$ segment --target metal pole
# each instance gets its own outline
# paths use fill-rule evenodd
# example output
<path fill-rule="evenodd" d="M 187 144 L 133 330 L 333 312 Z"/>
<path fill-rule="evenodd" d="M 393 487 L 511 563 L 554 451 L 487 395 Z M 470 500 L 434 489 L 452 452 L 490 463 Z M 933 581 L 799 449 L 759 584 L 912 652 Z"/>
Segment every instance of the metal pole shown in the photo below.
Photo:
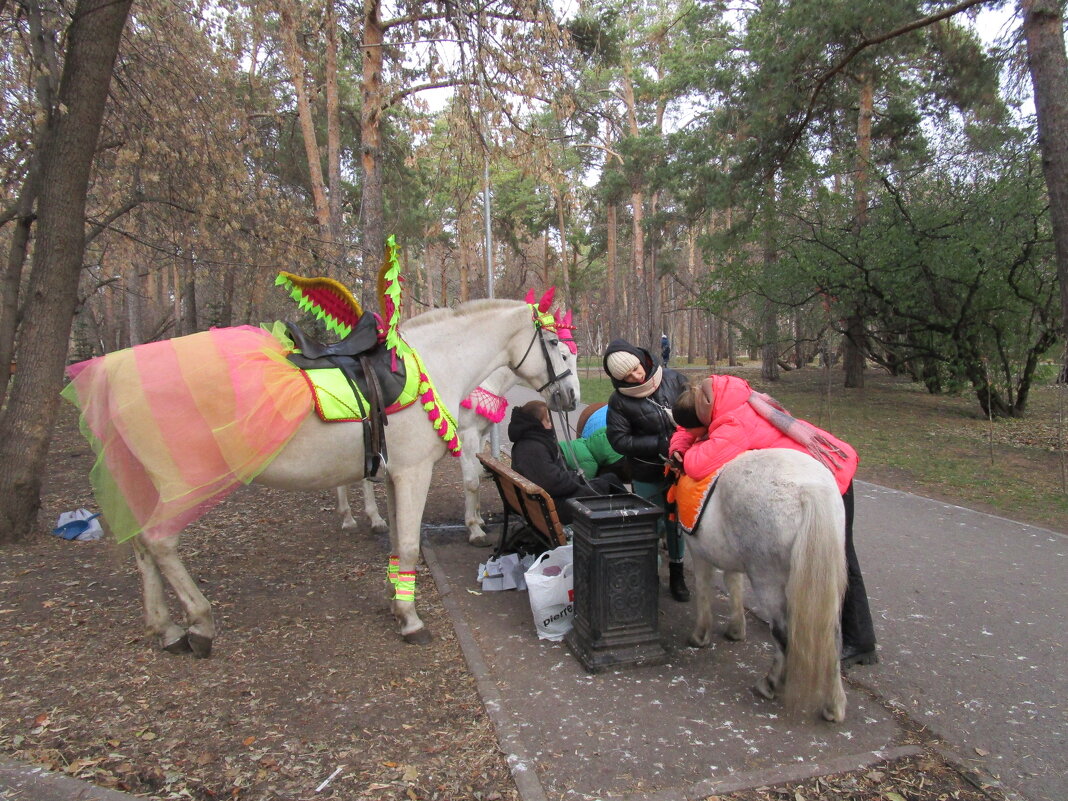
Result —
<path fill-rule="evenodd" d="M 495 293 L 492 250 L 491 210 L 489 153 L 486 141 L 487 132 L 485 126 L 485 111 L 482 115 L 483 128 L 484 160 L 484 239 L 487 285 L 487 294 L 489 298 L 495 298 Z M 495 459 L 499 458 L 500 450 L 500 439 L 499 424 L 495 423 L 491 426 L 490 439 L 491 457 Z"/>

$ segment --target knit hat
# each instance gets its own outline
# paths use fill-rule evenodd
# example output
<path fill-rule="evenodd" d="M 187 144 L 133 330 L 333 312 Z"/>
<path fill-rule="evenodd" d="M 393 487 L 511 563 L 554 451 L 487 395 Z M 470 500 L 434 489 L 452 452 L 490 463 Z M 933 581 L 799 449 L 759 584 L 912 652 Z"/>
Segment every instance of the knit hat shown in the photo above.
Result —
<path fill-rule="evenodd" d="M 640 366 L 641 362 L 637 356 L 626 351 L 619 350 L 611 353 L 606 357 L 606 365 L 609 373 L 615 380 L 623 380 L 631 371 Z"/>

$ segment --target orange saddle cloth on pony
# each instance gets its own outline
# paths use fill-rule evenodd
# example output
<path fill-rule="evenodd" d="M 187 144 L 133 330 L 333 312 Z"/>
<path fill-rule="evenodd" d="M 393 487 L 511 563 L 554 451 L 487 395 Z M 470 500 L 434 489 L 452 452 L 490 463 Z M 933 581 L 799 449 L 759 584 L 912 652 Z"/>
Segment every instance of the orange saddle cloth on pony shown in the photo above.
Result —
<path fill-rule="evenodd" d="M 683 474 L 674 485 L 668 490 L 668 501 L 675 506 L 678 524 L 689 534 L 693 532 L 701 518 L 701 513 L 714 490 L 719 470 L 702 479 L 697 480 Z"/>

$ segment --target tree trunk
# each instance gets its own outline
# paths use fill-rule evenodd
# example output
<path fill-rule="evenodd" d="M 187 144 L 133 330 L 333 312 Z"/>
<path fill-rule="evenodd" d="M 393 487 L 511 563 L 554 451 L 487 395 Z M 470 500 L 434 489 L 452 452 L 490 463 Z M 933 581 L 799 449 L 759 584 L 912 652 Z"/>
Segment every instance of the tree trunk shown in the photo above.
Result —
<path fill-rule="evenodd" d="M 368 293 L 374 293 L 374 278 L 377 274 L 385 245 L 384 205 L 382 167 L 381 121 L 385 105 L 383 78 L 383 65 L 384 27 L 382 22 L 380 0 L 365 0 L 363 20 L 363 57 L 360 154 L 362 171 L 362 268 L 360 284 L 364 289 L 362 300 L 366 305 Z M 446 288 L 442 280 L 442 292 Z"/>
<path fill-rule="evenodd" d="M 9 384 L 9 366 L 13 361 L 15 349 L 15 337 L 19 322 L 18 305 L 22 273 L 26 261 L 31 230 L 35 218 L 33 210 L 39 189 L 39 169 L 36 157 L 32 158 L 29 169 L 16 205 L 15 226 L 11 239 L 6 267 L 0 283 L 0 372 L 0 408 L 2 408 Z"/>
<path fill-rule="evenodd" d="M 1054 0 L 1021 0 L 1024 19 L 1023 28 L 1027 45 L 1028 63 L 1035 99 L 1040 152 L 1049 199 L 1051 224 L 1055 247 L 1062 313 L 1062 335 L 1068 338 L 1068 60 L 1063 32 L 1063 21 L 1058 3 Z M 1068 383 L 1068 349 L 1066 349 L 1059 379 L 1063 383 Z"/>
<path fill-rule="evenodd" d="M 855 231 L 858 237 L 868 221 L 868 186 L 870 163 L 874 86 L 872 76 L 866 73 L 861 76 L 861 87 L 857 128 L 857 152 L 854 187 Z M 860 309 L 856 307 L 848 322 L 848 328 L 844 346 L 845 375 L 844 386 L 848 388 L 863 388 L 865 376 L 866 337 L 864 331 L 864 320 Z"/>
<path fill-rule="evenodd" d="M 770 297 L 765 299 L 760 311 L 761 319 L 761 377 L 767 381 L 777 381 L 779 377 L 778 357 L 779 353 L 779 340 L 778 318 L 776 305 Z M 774 278 L 778 266 L 777 235 L 777 196 L 776 177 L 773 173 L 767 188 L 765 208 L 762 272 L 769 284 Z"/>
<path fill-rule="evenodd" d="M 309 178 L 316 218 L 321 236 L 327 240 L 327 253 L 320 254 L 320 258 L 328 261 L 334 255 L 330 247 L 331 219 L 322 170 L 321 160 L 310 103 L 304 80 L 304 59 L 297 39 L 297 22 L 294 16 L 294 9 L 289 0 L 285 0 L 279 7 L 281 21 L 283 49 L 297 101 L 298 115 L 309 171 Z"/>
<path fill-rule="evenodd" d="M 848 318 L 844 349 L 844 370 L 845 374 L 844 387 L 849 388 L 863 388 L 865 375 L 866 335 L 863 318 L 855 313 Z"/>
<path fill-rule="evenodd" d="M 606 225 L 607 229 L 606 240 L 606 274 L 607 296 L 607 308 L 609 316 L 609 324 L 608 328 L 611 333 L 618 330 L 619 320 L 618 316 L 617 289 L 618 274 L 617 267 L 617 235 L 618 231 L 617 216 L 617 205 L 611 201 L 606 208 Z"/>
<path fill-rule="evenodd" d="M 327 0 L 325 22 L 327 42 L 325 72 L 325 83 L 327 126 L 327 175 L 330 242 L 332 246 L 331 261 L 333 270 L 332 275 L 343 281 L 345 277 L 344 263 L 345 259 L 342 245 L 341 184 L 341 160 L 339 101 L 337 69 L 337 18 L 333 0 Z"/>
<path fill-rule="evenodd" d="M 20 366 L 12 383 L 8 405 L 0 415 L 0 544 L 26 539 L 35 528 L 43 468 L 58 409 L 69 336 L 78 299 L 78 287 L 83 261 L 85 212 L 88 183 L 114 65 L 131 0 L 78 0 L 67 34 L 67 52 L 59 89 L 58 106 L 66 111 L 52 118 L 41 155 L 41 187 L 38 202 L 38 232 L 28 283 L 26 313 L 20 329 L 18 354 Z"/>
<path fill-rule="evenodd" d="M 564 307 L 570 308 L 572 304 L 571 298 L 570 275 L 568 261 L 566 225 L 565 194 L 563 190 L 557 192 L 557 224 L 559 232 L 560 245 L 561 278 L 563 286 L 563 295 L 561 299 Z"/>

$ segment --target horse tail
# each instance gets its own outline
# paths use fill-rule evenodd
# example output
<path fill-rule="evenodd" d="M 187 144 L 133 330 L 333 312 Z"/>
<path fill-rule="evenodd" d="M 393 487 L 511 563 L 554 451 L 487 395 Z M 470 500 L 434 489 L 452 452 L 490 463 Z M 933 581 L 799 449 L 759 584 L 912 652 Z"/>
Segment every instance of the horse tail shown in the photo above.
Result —
<path fill-rule="evenodd" d="M 809 713 L 818 709 L 829 719 L 840 720 L 844 712 L 844 693 L 841 683 L 837 633 L 841 606 L 847 579 L 841 516 L 835 514 L 837 497 L 831 498 L 818 486 L 806 485 L 801 496 L 802 516 L 791 554 L 791 568 L 786 590 L 788 615 L 784 699 L 789 711 Z"/>

